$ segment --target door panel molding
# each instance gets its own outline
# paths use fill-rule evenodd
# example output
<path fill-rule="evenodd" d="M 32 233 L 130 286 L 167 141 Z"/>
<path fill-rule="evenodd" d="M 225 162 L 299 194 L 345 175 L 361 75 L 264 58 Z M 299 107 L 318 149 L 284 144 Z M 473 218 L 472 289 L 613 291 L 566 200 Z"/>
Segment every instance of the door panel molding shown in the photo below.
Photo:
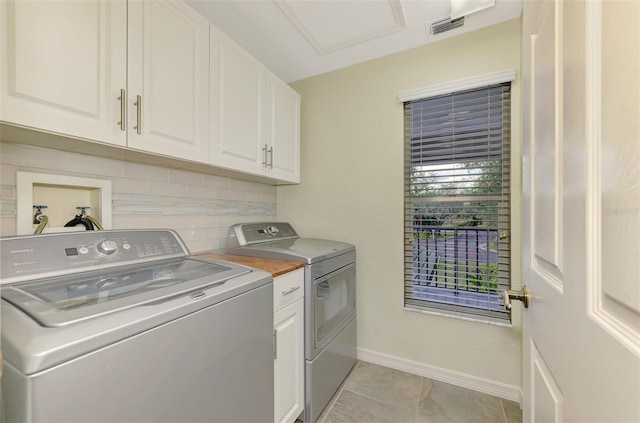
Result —
<path fill-rule="evenodd" d="M 640 72 L 640 56 L 637 52 L 621 51 L 625 57 L 615 57 L 610 51 L 605 59 L 602 52 L 603 38 L 607 36 L 603 31 L 604 7 L 613 7 L 607 3 L 597 0 L 588 2 L 586 11 L 587 39 L 587 117 L 587 191 L 586 218 L 588 266 L 587 279 L 587 313 L 606 332 L 640 357 L 640 294 L 637 283 L 630 282 L 631 278 L 636 279 L 640 266 L 637 259 L 639 249 L 637 224 L 640 213 L 640 187 L 638 183 L 638 166 L 640 147 L 636 144 L 635 154 L 628 155 L 629 142 L 626 146 L 626 153 L 616 154 L 616 143 L 628 141 L 618 134 L 603 133 L 605 126 L 612 126 L 632 138 L 640 136 L 640 131 L 636 118 L 624 115 L 625 111 L 632 113 L 640 106 L 640 93 L 634 99 L 633 88 L 617 81 L 630 81 L 623 74 L 629 72 Z M 621 101 L 621 93 L 632 106 L 622 111 L 623 116 L 617 125 L 603 125 L 603 105 Z M 616 66 L 616 74 L 624 73 L 605 82 L 607 67 Z M 634 246 L 621 252 L 614 246 L 622 244 Z M 636 7 L 635 25 L 640 24 L 640 7 Z M 614 175 L 614 180 L 603 180 L 603 174 Z M 618 251 L 615 257 L 607 255 L 607 251 Z M 634 15 L 625 10 L 627 19 L 633 19 Z M 640 30 L 635 29 L 637 37 L 640 42 Z M 605 280 L 602 274 L 614 274 Z M 623 70 L 619 65 L 623 59 L 625 64 Z M 610 170 L 615 165 L 617 171 Z M 610 169 L 605 172 L 605 165 Z"/>
<path fill-rule="evenodd" d="M 534 377 L 531 378 L 531 391 L 534 396 L 533 406 L 531 410 L 530 422 L 554 422 L 561 423 L 563 420 L 563 396 L 561 390 L 551 372 L 535 343 L 530 338 L 531 358 L 531 370 Z"/>
<path fill-rule="evenodd" d="M 563 89 L 562 72 L 562 37 L 559 25 L 562 15 L 562 3 L 546 1 L 542 6 L 531 35 L 531 74 L 537 76 L 531 79 L 531 92 L 532 98 L 531 119 L 534 123 L 531 127 L 531 158 L 532 164 L 531 191 L 536 200 L 531 202 L 533 256 L 531 262 L 533 271 L 552 288 L 562 294 L 564 284 L 562 224 L 564 211 L 562 198 L 563 186 L 563 157 L 561 137 L 562 131 L 562 93 Z"/>

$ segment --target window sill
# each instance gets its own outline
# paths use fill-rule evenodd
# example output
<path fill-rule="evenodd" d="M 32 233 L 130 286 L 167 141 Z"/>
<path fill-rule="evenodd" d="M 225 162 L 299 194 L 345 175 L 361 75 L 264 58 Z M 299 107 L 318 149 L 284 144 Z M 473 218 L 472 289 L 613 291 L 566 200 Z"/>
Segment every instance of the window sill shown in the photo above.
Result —
<path fill-rule="evenodd" d="M 404 306 L 404 310 L 408 312 L 415 312 L 425 314 L 450 318 L 489 325 L 501 327 L 513 328 L 513 323 L 502 320 L 492 319 L 488 317 L 483 318 L 479 316 L 477 317 L 473 317 L 456 312 L 443 310 L 439 311 L 422 309 L 422 308 Z"/>

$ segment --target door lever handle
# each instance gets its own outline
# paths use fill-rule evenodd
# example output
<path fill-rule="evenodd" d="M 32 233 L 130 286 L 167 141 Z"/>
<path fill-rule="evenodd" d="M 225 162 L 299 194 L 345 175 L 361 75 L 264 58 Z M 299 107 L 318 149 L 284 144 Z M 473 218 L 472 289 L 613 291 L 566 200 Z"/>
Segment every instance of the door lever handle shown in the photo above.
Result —
<path fill-rule="evenodd" d="M 522 301 L 525 308 L 528 308 L 530 301 L 530 294 L 527 285 L 524 285 L 520 291 L 510 290 L 504 290 L 503 293 L 504 302 L 506 310 L 511 310 L 512 308 L 511 300 L 517 300 Z"/>

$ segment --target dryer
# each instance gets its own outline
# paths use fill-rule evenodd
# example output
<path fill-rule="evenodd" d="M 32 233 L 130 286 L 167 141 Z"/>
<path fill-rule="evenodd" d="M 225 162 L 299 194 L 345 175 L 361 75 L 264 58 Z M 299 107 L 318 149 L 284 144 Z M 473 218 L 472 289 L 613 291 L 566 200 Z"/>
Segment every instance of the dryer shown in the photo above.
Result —
<path fill-rule="evenodd" d="M 300 237 L 288 222 L 257 222 L 232 225 L 227 241 L 227 253 L 231 254 L 303 262 L 305 275 L 305 402 L 304 421 L 314 423 L 338 389 L 355 364 L 357 343 L 356 294 L 356 251 L 353 245 L 338 241 Z"/>

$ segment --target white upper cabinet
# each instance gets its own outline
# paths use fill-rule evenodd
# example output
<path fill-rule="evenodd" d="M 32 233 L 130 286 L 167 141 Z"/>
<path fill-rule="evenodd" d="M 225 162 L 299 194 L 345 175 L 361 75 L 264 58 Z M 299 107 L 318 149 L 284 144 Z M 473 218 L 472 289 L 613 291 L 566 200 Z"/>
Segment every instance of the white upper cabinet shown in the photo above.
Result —
<path fill-rule="evenodd" d="M 288 182 L 299 182 L 299 128 L 300 96 L 286 84 L 278 79 L 261 64 L 230 39 L 212 26 L 211 31 L 211 66 L 212 70 L 211 113 L 211 130 L 212 138 L 210 154 L 210 161 L 214 165 Z"/>
<path fill-rule="evenodd" d="M 128 1 L 129 12 L 128 19 L 128 147 L 196 161 L 208 162 L 209 129 L 209 22 L 183 2 L 162 0 L 146 1 Z"/>
<path fill-rule="evenodd" d="M 126 132 L 120 128 L 121 105 L 120 94 L 126 87 L 126 22 L 127 16 L 126 3 L 118 1 L 23 1 L 5 0 L 0 2 L 1 59 L 2 63 L 0 121 L 103 142 L 121 145 L 126 145 Z"/>
<path fill-rule="evenodd" d="M 93 141 L 121 146 L 141 151 L 204 163 L 238 172 L 266 177 L 273 181 L 299 183 L 299 128 L 300 96 L 250 55 L 184 2 L 173 0 L 80 0 L 58 1 L 32 0 L 0 0 L 0 54 L 1 62 L 0 122 L 13 125 Z"/>
<path fill-rule="evenodd" d="M 211 114 L 212 134 L 210 156 L 211 163 L 223 167 L 253 174 L 264 174 L 266 158 L 264 117 L 265 103 L 265 70 L 263 66 L 226 36 L 211 26 L 211 63 L 212 73 Z"/>
<path fill-rule="evenodd" d="M 300 95 L 287 85 L 270 73 L 267 73 L 266 84 L 267 88 L 266 137 L 266 143 L 268 147 L 267 175 L 274 178 L 291 182 L 300 182 L 300 158 L 299 154 L 300 138 Z"/>
<path fill-rule="evenodd" d="M 114 144 L 185 159 L 207 162 L 209 139 L 209 23 L 183 2 L 159 0 L 149 1 L 46 1 L 10 0 L 1 2 L 3 35 L 2 54 L 2 105 L 0 119 L 6 122 L 61 134 Z"/>

